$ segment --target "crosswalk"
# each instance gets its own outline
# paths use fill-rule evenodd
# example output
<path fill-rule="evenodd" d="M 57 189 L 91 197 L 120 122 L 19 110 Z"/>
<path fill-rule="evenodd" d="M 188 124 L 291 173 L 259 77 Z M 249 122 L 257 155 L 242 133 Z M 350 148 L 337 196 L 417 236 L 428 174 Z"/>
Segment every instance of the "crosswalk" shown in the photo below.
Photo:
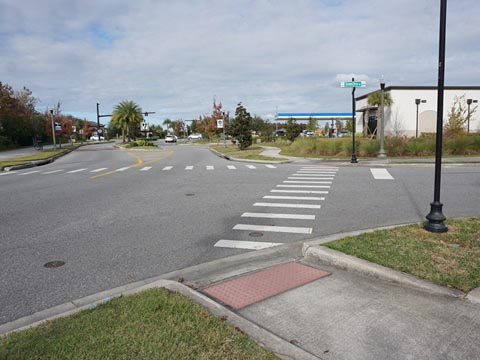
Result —
<path fill-rule="evenodd" d="M 92 169 L 86 168 L 71 169 L 73 170 L 65 169 L 58 169 L 45 171 L 39 170 L 16 171 L 12 171 L 0 173 L 0 176 L 17 175 L 25 176 L 34 174 L 45 175 L 50 175 L 63 173 L 68 174 L 87 173 L 100 174 L 103 172 L 117 172 L 134 171 L 147 172 L 152 170 L 155 166 L 146 166 L 142 167 L 134 166 L 127 166 L 113 169 L 104 167 Z M 245 169 L 248 170 L 277 169 L 277 166 L 269 164 L 262 164 L 258 165 L 245 165 L 241 166 L 229 165 L 225 166 L 203 165 L 197 165 L 175 166 L 171 165 L 167 166 L 162 166 L 160 170 L 163 171 L 172 171 L 176 170 L 187 171 L 204 170 L 208 171 L 221 170 L 227 170 L 232 171 Z"/>
<path fill-rule="evenodd" d="M 259 211 L 243 213 L 240 217 L 243 221 L 233 227 L 234 233 L 248 231 L 252 234 L 277 233 L 310 235 L 314 232 L 310 221 L 315 220 L 322 207 L 321 203 L 325 201 L 339 168 L 322 166 L 302 166 L 293 174 L 289 175 L 287 179 L 276 185 L 274 189 L 270 190 L 269 194 L 262 197 L 263 201 L 259 201 L 252 204 Z M 249 241 L 230 239 L 221 239 L 216 242 L 214 247 L 221 248 L 228 248 L 248 250 L 258 250 L 280 245 L 283 243 L 273 242 Z M 264 224 L 259 223 L 273 221 L 270 219 L 275 219 L 279 222 L 287 221 L 291 224 L 296 224 L 299 226 L 291 226 Z M 275 211 L 269 213 L 269 208 Z"/>

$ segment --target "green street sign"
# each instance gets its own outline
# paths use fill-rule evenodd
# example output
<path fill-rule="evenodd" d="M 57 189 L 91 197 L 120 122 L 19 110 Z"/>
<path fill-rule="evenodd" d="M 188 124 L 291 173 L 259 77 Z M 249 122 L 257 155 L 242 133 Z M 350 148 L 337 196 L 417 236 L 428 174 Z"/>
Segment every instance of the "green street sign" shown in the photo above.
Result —
<path fill-rule="evenodd" d="M 349 81 L 347 82 L 341 82 L 340 85 L 343 88 L 360 87 L 366 87 L 366 81 Z"/>

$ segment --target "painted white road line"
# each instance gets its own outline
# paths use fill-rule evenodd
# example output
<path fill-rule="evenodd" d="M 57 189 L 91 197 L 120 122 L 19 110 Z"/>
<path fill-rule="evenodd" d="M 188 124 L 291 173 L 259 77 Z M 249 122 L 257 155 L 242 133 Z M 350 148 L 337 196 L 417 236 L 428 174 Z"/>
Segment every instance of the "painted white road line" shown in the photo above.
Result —
<path fill-rule="evenodd" d="M 260 202 L 258 203 L 254 203 L 253 206 L 264 207 L 275 207 L 294 208 L 303 208 L 316 209 L 320 209 L 321 205 L 300 204 L 277 203 L 266 203 Z"/>
<path fill-rule="evenodd" d="M 147 167 L 149 166 L 145 167 L 139 170 L 142 171 L 147 171 L 151 169 L 153 167 Z"/>
<path fill-rule="evenodd" d="M 393 176 L 384 168 L 375 168 L 370 169 L 372 174 L 375 179 L 384 180 L 394 180 Z"/>
<path fill-rule="evenodd" d="M 338 171 L 339 169 L 340 168 L 332 167 L 303 167 L 299 169 L 302 170 L 308 170 L 325 171 Z"/>
<path fill-rule="evenodd" d="M 70 174 L 73 173 L 81 172 L 87 170 L 86 168 L 80 168 L 82 169 L 78 169 L 66 172 Z"/>
<path fill-rule="evenodd" d="M 40 172 L 40 170 L 36 170 L 34 171 L 27 172 L 25 173 L 20 173 L 16 175 L 27 175 Z"/>
<path fill-rule="evenodd" d="M 187 166 L 186 165 L 185 170 L 193 170 L 193 166 Z"/>
<path fill-rule="evenodd" d="M 124 167 L 122 168 L 116 169 L 115 171 L 121 172 L 126 170 L 130 168 L 128 167 Z"/>
<path fill-rule="evenodd" d="M 232 165 L 227 165 L 227 168 L 230 170 L 236 170 L 236 167 Z"/>
<path fill-rule="evenodd" d="M 206 170 L 214 170 L 214 166 L 208 165 L 207 167 L 206 165 Z"/>
<path fill-rule="evenodd" d="M 258 250 L 276 246 L 281 245 L 283 243 L 261 242 L 244 241 L 230 240 L 220 240 L 213 246 L 215 247 L 232 248 L 239 249 Z"/>
<path fill-rule="evenodd" d="M 17 171 L 8 171 L 10 172 L 1 173 L 0 176 L 8 175 L 12 175 L 17 173 Z"/>
<path fill-rule="evenodd" d="M 233 227 L 233 230 L 242 230 L 253 231 L 272 232 L 287 233 L 308 234 L 312 234 L 312 228 L 300 227 L 295 227 L 273 226 L 257 225 L 243 224 L 238 224 Z"/>
<path fill-rule="evenodd" d="M 293 196 L 282 196 L 266 195 L 268 196 L 263 196 L 264 199 L 274 199 L 293 200 L 298 200 L 317 201 L 321 201 L 326 199 L 323 197 L 313 197 Z"/>
<path fill-rule="evenodd" d="M 172 169 L 174 167 L 172 166 L 167 166 L 163 168 L 162 171 L 168 171 Z"/>
<path fill-rule="evenodd" d="M 310 194 L 328 194 L 328 191 L 320 190 L 321 191 L 315 190 L 296 190 L 278 189 L 275 189 L 270 191 L 270 192 L 277 193 L 291 193 Z"/>
<path fill-rule="evenodd" d="M 65 170 L 52 170 L 54 171 L 50 171 L 42 173 L 43 174 L 51 174 L 61 172 Z"/>
<path fill-rule="evenodd" d="M 241 217 L 261 218 L 282 219 L 307 220 L 315 220 L 315 215 L 292 214 L 268 213 L 256 213 L 246 212 L 241 215 Z"/>
<path fill-rule="evenodd" d="M 336 174 L 336 172 L 330 171 L 310 171 L 300 170 L 295 173 L 300 174 L 314 174 L 321 175 L 319 174 L 326 175 L 332 175 Z"/>
<path fill-rule="evenodd" d="M 277 168 L 276 166 L 272 165 L 264 165 L 268 168 L 274 169 Z"/>
<path fill-rule="evenodd" d="M 334 180 L 334 178 L 330 177 L 288 177 L 288 179 L 295 180 Z"/>
<path fill-rule="evenodd" d="M 256 167 L 252 165 L 245 165 L 247 168 L 252 169 L 256 169 Z"/>
<path fill-rule="evenodd" d="M 332 178 L 336 175 L 332 174 L 292 174 L 292 176 L 297 177 L 306 177 L 306 176 L 318 178 L 327 177 L 332 177 Z"/>
<path fill-rule="evenodd" d="M 109 169 L 107 168 L 100 168 L 98 169 L 96 169 L 89 172 L 93 173 L 99 172 Z"/>
<path fill-rule="evenodd" d="M 332 186 L 328 185 L 276 185 L 276 187 L 296 188 L 329 188 Z"/>
<path fill-rule="evenodd" d="M 332 181 L 308 181 L 286 180 L 282 182 L 285 183 L 290 183 L 307 184 L 332 184 Z"/>

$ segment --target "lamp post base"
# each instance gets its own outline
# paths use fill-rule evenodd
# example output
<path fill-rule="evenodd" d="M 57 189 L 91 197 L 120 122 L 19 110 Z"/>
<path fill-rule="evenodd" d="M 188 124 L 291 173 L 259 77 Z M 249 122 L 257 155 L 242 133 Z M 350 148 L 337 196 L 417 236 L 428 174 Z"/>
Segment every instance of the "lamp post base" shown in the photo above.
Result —
<path fill-rule="evenodd" d="M 358 161 L 355 153 L 352 154 L 351 163 L 358 163 Z"/>
<path fill-rule="evenodd" d="M 443 233 L 448 231 L 448 227 L 443 223 L 446 219 L 442 212 L 443 203 L 437 202 L 433 202 L 429 205 L 431 205 L 431 209 L 430 213 L 426 216 L 427 220 L 424 224 L 424 229 L 430 232 L 437 233 Z"/>
<path fill-rule="evenodd" d="M 377 156 L 378 158 L 382 158 L 383 159 L 387 158 L 387 156 L 385 152 L 386 151 L 380 151 Z"/>

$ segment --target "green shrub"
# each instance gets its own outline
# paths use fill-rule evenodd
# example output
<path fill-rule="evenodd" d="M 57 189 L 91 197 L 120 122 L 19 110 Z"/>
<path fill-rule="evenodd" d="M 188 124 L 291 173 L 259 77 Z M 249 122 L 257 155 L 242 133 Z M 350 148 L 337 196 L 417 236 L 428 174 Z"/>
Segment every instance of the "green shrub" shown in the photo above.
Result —
<path fill-rule="evenodd" d="M 444 149 L 445 153 L 455 155 L 464 155 L 468 153 L 468 150 L 470 142 L 470 138 L 466 136 L 461 136 L 461 135 L 456 137 L 448 139 L 445 143 Z"/>
<path fill-rule="evenodd" d="M 387 137 L 385 140 L 385 147 L 386 153 L 390 156 L 401 156 L 405 154 L 405 146 L 408 140 L 404 137 Z"/>
<path fill-rule="evenodd" d="M 413 156 L 417 156 L 424 155 L 425 153 L 426 145 L 424 140 L 420 138 L 416 138 L 418 139 L 413 139 L 407 142 L 406 146 L 405 147 L 405 154 L 408 155 Z"/>
<path fill-rule="evenodd" d="M 372 157 L 377 155 L 379 151 L 380 147 L 379 145 L 379 141 L 375 139 L 370 139 L 372 140 L 363 140 L 359 142 L 359 154 L 362 156 Z"/>

